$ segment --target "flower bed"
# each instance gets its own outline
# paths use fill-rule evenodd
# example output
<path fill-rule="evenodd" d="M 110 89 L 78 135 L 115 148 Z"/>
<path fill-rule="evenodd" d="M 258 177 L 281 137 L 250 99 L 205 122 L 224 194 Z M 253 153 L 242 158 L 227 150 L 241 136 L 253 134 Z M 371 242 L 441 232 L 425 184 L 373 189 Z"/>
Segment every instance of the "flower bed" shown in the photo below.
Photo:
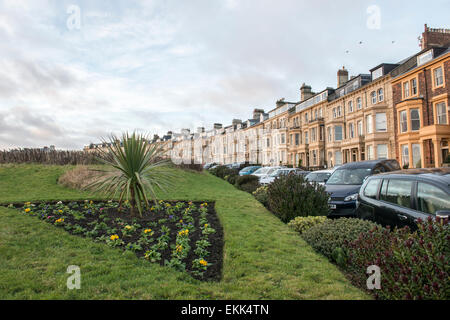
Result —
<path fill-rule="evenodd" d="M 128 203 L 124 204 L 123 208 L 118 208 L 118 202 L 95 202 L 87 200 L 83 202 L 65 202 L 33 204 L 27 201 L 20 209 L 24 214 L 34 216 L 58 227 L 63 228 L 71 234 L 94 238 L 98 242 L 103 242 L 112 247 L 116 247 L 135 252 L 137 256 L 152 262 L 172 267 L 178 270 L 190 273 L 194 278 L 202 280 L 220 280 L 222 267 L 223 233 L 219 220 L 214 210 L 214 203 L 199 202 L 169 201 L 160 201 L 143 213 L 142 217 L 130 218 Z"/>

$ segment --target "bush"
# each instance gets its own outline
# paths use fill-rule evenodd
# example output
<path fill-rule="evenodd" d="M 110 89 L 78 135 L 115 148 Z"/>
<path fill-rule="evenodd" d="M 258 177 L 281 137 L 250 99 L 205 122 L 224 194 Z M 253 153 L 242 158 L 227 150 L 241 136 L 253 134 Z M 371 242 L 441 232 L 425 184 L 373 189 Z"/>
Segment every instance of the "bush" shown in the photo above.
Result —
<path fill-rule="evenodd" d="M 96 180 L 98 176 L 98 172 L 91 169 L 87 166 L 83 165 L 78 165 L 74 169 L 67 171 L 58 178 L 58 183 L 64 186 L 69 188 L 82 190 L 92 183 Z"/>
<path fill-rule="evenodd" d="M 328 201 L 329 196 L 322 185 L 308 183 L 301 175 L 290 174 L 276 179 L 268 186 L 268 208 L 284 222 L 288 222 L 298 216 L 323 216 L 329 213 Z"/>
<path fill-rule="evenodd" d="M 381 277 L 381 289 L 374 292 L 379 299 L 450 299 L 450 258 L 450 238 L 448 220 L 436 221 L 430 218 L 426 221 L 418 221 L 418 230 L 412 234 L 408 228 L 396 229 L 391 231 L 377 227 L 370 232 L 361 234 L 357 240 L 348 243 L 344 246 L 348 254 L 347 271 L 353 281 L 365 289 L 367 277 L 366 272 L 367 266 L 376 265 L 380 267 Z"/>
<path fill-rule="evenodd" d="M 225 180 L 230 183 L 230 184 L 235 185 L 236 181 L 236 180 L 239 176 L 236 174 L 231 174 L 233 175 L 229 175 L 225 176 Z"/>
<path fill-rule="evenodd" d="M 181 163 L 179 164 L 174 164 L 175 167 L 181 169 L 186 170 L 190 170 L 199 172 L 203 171 L 203 166 L 200 164 L 195 164 L 193 163 L 189 164 Z"/>
<path fill-rule="evenodd" d="M 223 166 L 219 166 L 217 167 L 209 170 L 210 173 L 220 178 L 224 179 L 226 175 L 227 176 L 232 175 L 236 175 L 238 174 L 238 170 L 227 168 L 229 167 Z"/>
<path fill-rule="evenodd" d="M 249 175 L 245 175 L 243 176 L 238 176 L 236 180 L 235 185 L 238 189 L 251 193 L 252 193 L 257 190 L 260 186 L 259 182 L 259 178 L 257 176 Z"/>
<path fill-rule="evenodd" d="M 288 225 L 291 228 L 295 231 L 300 233 L 301 234 L 307 230 L 314 226 L 322 223 L 326 221 L 328 219 L 324 216 L 310 216 L 306 217 L 297 217 L 289 222 Z"/>
<path fill-rule="evenodd" d="M 378 224 L 370 221 L 353 218 L 341 218 L 339 219 L 328 219 L 324 222 L 316 225 L 305 231 L 302 236 L 315 250 L 321 253 L 332 261 L 337 261 L 343 259 L 342 254 L 346 252 L 340 252 L 339 248 L 343 248 L 344 244 L 345 244 L 358 239 L 361 233 L 368 232 L 374 229 Z"/>
<path fill-rule="evenodd" d="M 262 186 L 258 188 L 252 193 L 258 201 L 262 203 L 265 206 L 267 206 L 268 202 L 268 196 L 267 191 L 268 187 L 266 186 Z"/>

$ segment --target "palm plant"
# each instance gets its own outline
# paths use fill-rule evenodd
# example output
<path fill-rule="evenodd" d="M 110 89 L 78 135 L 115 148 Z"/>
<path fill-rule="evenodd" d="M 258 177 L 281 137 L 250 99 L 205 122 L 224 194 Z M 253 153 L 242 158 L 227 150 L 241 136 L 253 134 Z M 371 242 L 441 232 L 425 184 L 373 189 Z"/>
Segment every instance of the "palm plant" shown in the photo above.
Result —
<path fill-rule="evenodd" d="M 121 208 L 123 199 L 128 200 L 131 208 L 131 215 L 135 217 L 136 207 L 142 217 L 143 207 L 149 207 L 149 197 L 156 203 L 157 191 L 162 190 L 171 185 L 173 174 L 168 169 L 170 161 L 162 159 L 162 148 L 149 142 L 146 135 L 141 135 L 134 132 L 132 134 L 124 133 L 121 142 L 116 136 L 112 135 L 109 143 L 103 141 L 106 146 L 106 150 L 100 150 L 100 155 L 97 159 L 108 167 L 105 169 L 92 170 L 99 174 L 93 183 L 87 186 L 87 188 L 109 196 L 113 198 L 119 195 L 119 208 Z"/>

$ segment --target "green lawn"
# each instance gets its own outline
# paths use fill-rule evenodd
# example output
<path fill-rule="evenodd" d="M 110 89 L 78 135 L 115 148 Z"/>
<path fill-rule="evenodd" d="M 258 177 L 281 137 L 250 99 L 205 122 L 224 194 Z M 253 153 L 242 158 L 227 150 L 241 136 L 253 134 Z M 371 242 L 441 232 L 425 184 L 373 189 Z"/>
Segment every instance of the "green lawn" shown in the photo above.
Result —
<path fill-rule="evenodd" d="M 160 196 L 166 200 L 197 200 L 216 201 L 216 209 L 223 225 L 225 239 L 223 277 L 221 282 L 200 282 L 185 274 L 137 258 L 134 254 L 111 248 L 103 244 L 95 243 L 90 239 L 70 235 L 62 230 L 30 216 L 26 216 L 16 210 L 0 207 L 0 299 L 370 299 L 367 295 L 350 284 L 339 270 L 324 257 L 316 253 L 296 234 L 263 207 L 249 194 L 238 190 L 226 182 L 207 173 L 186 172 L 179 170 L 177 174 L 178 180 L 173 190 Z M 46 200 L 71 200 L 98 199 L 98 196 L 61 187 L 57 183 L 57 177 L 72 166 L 5 165 L 0 167 L 0 203 Z M 81 290 L 68 290 L 66 286 L 67 277 L 66 268 L 70 265 L 78 265 L 81 269 Z"/>

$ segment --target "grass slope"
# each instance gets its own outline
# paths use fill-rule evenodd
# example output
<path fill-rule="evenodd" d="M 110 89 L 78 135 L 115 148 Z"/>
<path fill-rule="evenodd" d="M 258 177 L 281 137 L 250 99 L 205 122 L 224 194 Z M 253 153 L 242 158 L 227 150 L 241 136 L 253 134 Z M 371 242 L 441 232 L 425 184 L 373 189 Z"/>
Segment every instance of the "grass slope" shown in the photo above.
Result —
<path fill-rule="evenodd" d="M 223 299 L 365 299 L 370 298 L 350 284 L 334 265 L 318 254 L 297 235 L 270 213 L 249 194 L 240 191 L 222 180 L 205 173 L 177 171 L 178 180 L 176 186 L 168 193 L 160 196 L 167 200 L 215 200 L 217 211 L 223 225 L 225 239 L 223 277 L 221 282 L 207 283 L 194 280 L 186 274 L 138 259 L 134 254 L 111 248 L 84 238 L 73 236 L 33 217 L 24 216 L 15 210 L 0 207 L 0 299 Z M 0 167 L 0 203 L 44 200 L 95 199 L 100 197 L 62 187 L 57 184 L 57 177 L 72 166 L 9 165 Z M 81 269 L 81 290 L 68 290 L 66 286 L 67 275 L 66 268 L 70 265 L 78 265 Z"/>

